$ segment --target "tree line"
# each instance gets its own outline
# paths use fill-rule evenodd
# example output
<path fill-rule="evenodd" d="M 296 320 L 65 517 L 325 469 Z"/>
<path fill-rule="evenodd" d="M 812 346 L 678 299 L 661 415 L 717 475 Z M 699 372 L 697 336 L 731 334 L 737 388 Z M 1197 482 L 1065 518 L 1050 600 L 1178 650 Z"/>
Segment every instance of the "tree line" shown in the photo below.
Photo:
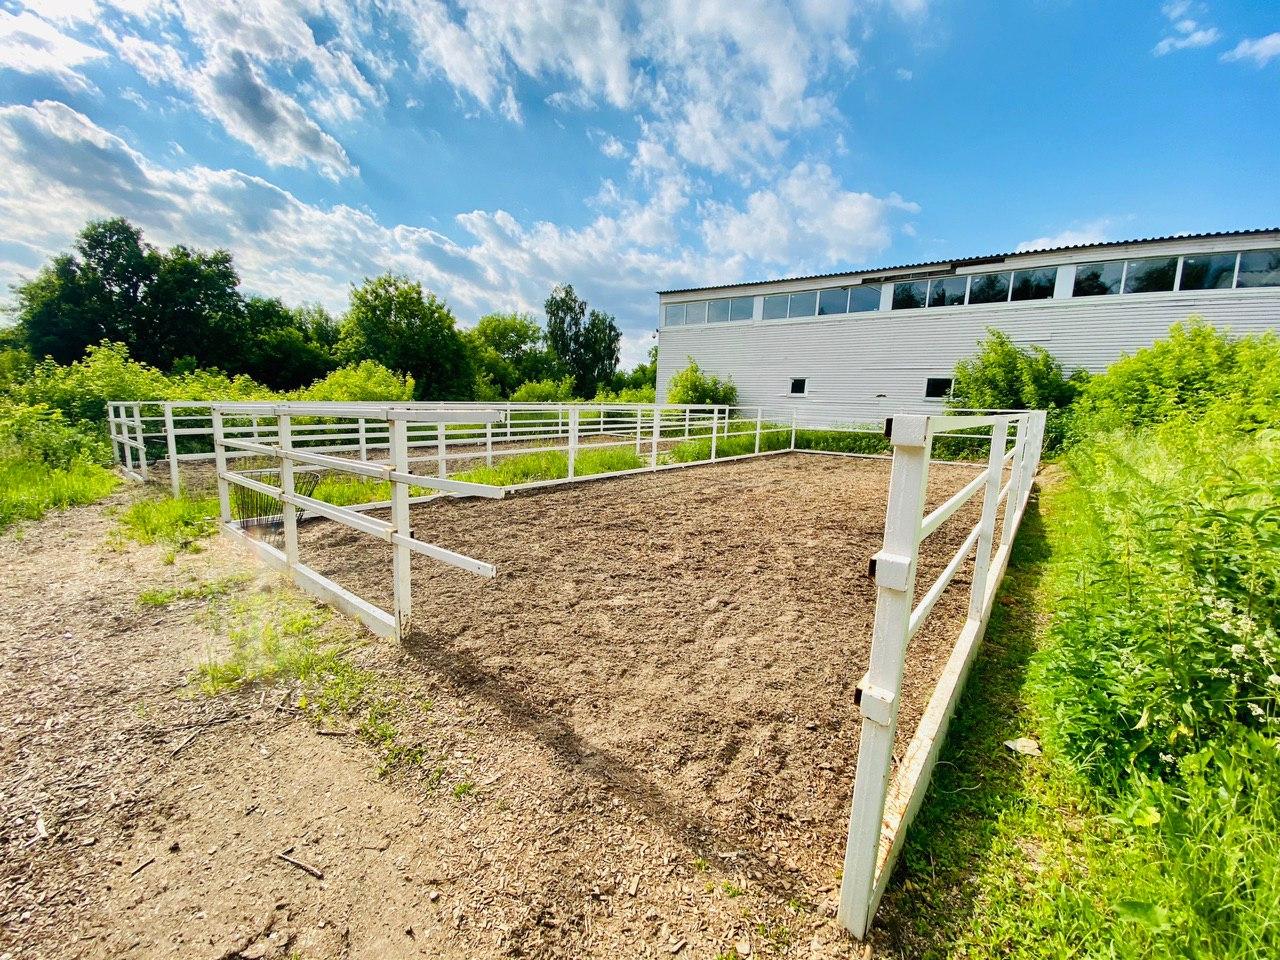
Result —
<path fill-rule="evenodd" d="M 244 295 L 231 253 L 224 250 L 202 251 L 180 244 L 163 251 L 145 241 L 141 230 L 121 217 L 89 222 L 76 237 L 72 250 L 54 257 L 33 278 L 14 287 L 16 326 L 5 334 L 6 343 L 23 347 L 36 359 L 48 357 L 63 365 L 79 361 L 90 347 L 106 341 L 124 344 L 132 358 L 172 373 L 215 368 L 231 375 L 243 374 L 275 390 L 290 390 L 310 384 L 339 368 L 369 360 L 413 379 L 415 400 L 503 400 L 524 392 L 557 394 L 548 399 L 591 398 L 600 393 L 653 386 L 656 372 L 652 357 L 629 372 L 619 371 L 620 332 L 613 315 L 590 307 L 569 284 L 556 285 L 544 303 L 545 325 L 527 313 L 489 313 L 468 329 L 461 328 L 447 303 L 406 276 L 388 273 L 352 286 L 347 310 L 338 317 L 319 305 L 289 306 L 281 298 Z"/>

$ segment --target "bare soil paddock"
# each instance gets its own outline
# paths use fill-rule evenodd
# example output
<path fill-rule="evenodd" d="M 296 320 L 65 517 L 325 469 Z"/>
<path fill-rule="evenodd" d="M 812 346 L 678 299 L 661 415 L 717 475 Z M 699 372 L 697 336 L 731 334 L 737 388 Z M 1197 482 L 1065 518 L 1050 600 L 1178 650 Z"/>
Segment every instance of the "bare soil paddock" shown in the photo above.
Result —
<path fill-rule="evenodd" d="M 498 565 L 492 582 L 415 557 L 415 630 L 404 647 L 368 639 L 351 655 L 395 695 L 400 738 L 420 748 L 421 762 L 380 778 L 376 753 L 356 736 L 322 736 L 272 688 L 207 699 L 183 684 L 197 660 L 226 640 L 216 609 L 193 602 L 139 612 L 138 589 L 261 569 L 228 540 L 167 567 L 158 548 L 120 553 L 105 545 L 112 525 L 99 506 L 57 515 L 0 542 L 0 957 L 571 957 L 864 956 L 832 919 L 859 732 L 852 690 L 865 669 L 875 596 L 866 563 L 881 543 L 888 464 L 882 461 L 787 455 L 580 484 L 495 501 L 435 501 L 414 510 L 416 535 Z M 319 521 L 303 524 L 303 560 L 369 599 L 389 606 L 390 556 L 374 539 Z M 910 650 L 899 743 L 905 746 L 963 617 L 964 570 Z M 929 541 L 921 575 L 927 583 L 959 543 L 947 526 Z M 937 467 L 929 499 L 938 503 L 973 475 L 965 468 Z M 284 849 L 324 874 L 316 878 L 278 858 Z M 281 589 L 263 573 L 245 591 Z"/>

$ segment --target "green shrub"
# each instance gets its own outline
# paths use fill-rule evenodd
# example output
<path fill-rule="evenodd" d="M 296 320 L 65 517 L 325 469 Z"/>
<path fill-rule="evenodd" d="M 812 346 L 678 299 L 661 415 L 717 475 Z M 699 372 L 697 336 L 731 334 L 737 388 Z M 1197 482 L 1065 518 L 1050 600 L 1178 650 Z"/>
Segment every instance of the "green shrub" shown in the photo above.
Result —
<path fill-rule="evenodd" d="M 1113 363 L 1104 374 L 1092 379 L 1083 390 L 1073 410 L 1071 429 L 1072 438 L 1082 439 L 1121 427 L 1155 424 L 1172 419 L 1211 419 L 1224 429 L 1251 430 L 1280 424 L 1280 339 L 1272 333 L 1235 338 L 1194 316 L 1187 324 L 1174 324 L 1167 338 Z"/>
<path fill-rule="evenodd" d="M 656 387 L 650 384 L 638 387 L 625 387 L 616 391 L 611 390 L 601 387 L 592 402 L 601 403 L 656 404 Z"/>
<path fill-rule="evenodd" d="M 1266 431 L 1253 438 L 1225 439 L 1209 425 L 1172 421 L 1166 427 L 1137 434 L 1120 432 L 1077 445 L 1067 459 L 1077 490 L 1070 512 L 1070 534 L 1060 542 L 1077 569 L 1077 580 L 1058 601 L 1041 666 L 1055 740 L 1095 783 L 1114 788 L 1134 770 L 1157 777 L 1175 777 L 1180 759 L 1202 749 L 1227 730 L 1240 726 L 1280 733 L 1280 475 L 1280 433 Z"/>
<path fill-rule="evenodd" d="M 1089 376 L 1079 369 L 1067 377 L 1060 362 L 1041 346 L 1019 347 L 1003 332 L 990 327 L 974 356 L 958 362 L 955 369 L 953 391 L 949 406 L 953 409 L 1042 409 L 1046 411 L 1045 444 L 1048 450 L 1056 450 L 1064 440 L 1066 427 L 1065 409 L 1071 405 Z M 961 445 L 958 452 L 970 449 Z"/>
<path fill-rule="evenodd" d="M 863 454 L 884 454 L 889 452 L 891 448 L 889 441 L 881 433 L 871 432 L 851 432 L 800 428 L 796 432 L 796 448 L 835 452 Z"/>
<path fill-rule="evenodd" d="M 322 379 L 289 395 L 289 399 L 301 401 L 353 402 L 404 402 L 413 400 L 414 379 L 407 375 L 401 376 L 372 360 L 365 360 L 358 363 L 334 370 Z"/>
<path fill-rule="evenodd" d="M 703 372 L 697 362 L 690 356 L 689 366 L 673 375 L 668 384 L 667 402 L 674 404 L 692 404 L 733 405 L 737 403 L 738 397 L 737 389 L 731 378 L 723 380 L 714 375 Z"/>
<path fill-rule="evenodd" d="M 539 381 L 529 381 L 520 385 L 511 395 L 511 401 L 519 403 L 563 403 L 574 402 L 574 393 L 573 377 L 567 376 L 559 380 L 548 379 Z"/>
<path fill-rule="evenodd" d="M 0 453 L 31 459 L 52 467 L 66 469 L 74 462 L 109 463 L 112 458 L 109 443 L 99 430 L 73 426 L 67 423 L 60 412 L 42 404 L 33 405 L 17 404 L 0 398 Z"/>

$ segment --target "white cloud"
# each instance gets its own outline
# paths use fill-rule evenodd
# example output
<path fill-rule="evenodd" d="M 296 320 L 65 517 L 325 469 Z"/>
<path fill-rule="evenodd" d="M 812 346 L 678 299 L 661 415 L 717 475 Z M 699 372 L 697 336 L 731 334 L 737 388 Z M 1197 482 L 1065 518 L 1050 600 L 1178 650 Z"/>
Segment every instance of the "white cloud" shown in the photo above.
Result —
<path fill-rule="evenodd" d="M 1019 243 L 1016 248 L 1017 252 L 1022 252 L 1102 242 L 1110 238 L 1110 229 L 1114 221 L 1110 218 L 1100 218 L 1093 221 L 1073 226 L 1053 235 L 1044 236 Z"/>
<path fill-rule="evenodd" d="M 884 197 L 845 190 L 830 168 L 823 164 L 800 163 L 775 185 L 750 194 L 743 209 L 715 203 L 706 205 L 703 233 L 708 249 L 726 255 L 730 262 L 749 260 L 785 265 L 791 272 L 851 262 L 886 248 L 891 240 L 894 214 L 919 212 L 919 206 L 894 194 Z"/>
<path fill-rule="evenodd" d="M 1260 68 L 1266 65 L 1272 60 L 1280 56 L 1280 31 L 1258 38 L 1248 38 L 1239 42 L 1236 47 L 1222 55 L 1221 60 L 1228 61 L 1251 60 Z"/>
<path fill-rule="evenodd" d="M 628 154 L 626 147 L 619 138 L 613 135 L 607 135 L 602 142 L 600 148 L 602 154 L 612 159 L 620 159 L 625 158 Z"/>
<path fill-rule="evenodd" d="M 89 89 L 93 87 L 78 69 L 105 56 L 104 52 L 64 34 L 51 24 L 27 11 L 15 14 L 0 9 L 0 70 L 5 68 L 28 74 L 42 74 L 52 76 L 70 89 Z"/>
<path fill-rule="evenodd" d="M 1162 12 L 1174 31 L 1160 40 L 1153 49 L 1155 56 L 1164 56 L 1174 51 L 1204 47 L 1216 43 L 1222 37 L 1217 27 L 1203 26 L 1189 15 L 1194 9 L 1190 0 L 1173 0 L 1162 7 Z"/>
<path fill-rule="evenodd" d="M 906 81 L 910 81 L 913 77 L 913 73 L 911 70 L 903 68 L 898 68 L 896 71 L 896 76 L 899 80 Z"/>

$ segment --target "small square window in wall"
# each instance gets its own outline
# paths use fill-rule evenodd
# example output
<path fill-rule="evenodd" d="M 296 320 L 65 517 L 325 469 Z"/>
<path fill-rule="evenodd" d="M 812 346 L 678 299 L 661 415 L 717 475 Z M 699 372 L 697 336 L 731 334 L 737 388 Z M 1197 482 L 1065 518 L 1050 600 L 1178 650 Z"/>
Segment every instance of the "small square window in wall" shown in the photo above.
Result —
<path fill-rule="evenodd" d="M 1120 288 L 1124 265 L 1122 260 L 1106 262 L 1081 264 L 1077 265 L 1073 290 L 1073 297 L 1112 295 L 1120 293 Z"/>
<path fill-rule="evenodd" d="M 1269 287 L 1280 286 L 1280 248 L 1246 251 L 1241 254 L 1237 287 Z"/>
<path fill-rule="evenodd" d="M 794 396 L 802 396 L 807 394 L 807 378 L 792 378 L 790 381 L 790 394 Z"/>
<path fill-rule="evenodd" d="M 1128 261 L 1125 274 L 1124 293 L 1165 292 L 1173 291 L 1177 260 L 1176 256 L 1166 258 L 1152 258 Z"/>
<path fill-rule="evenodd" d="M 953 385 L 953 378 L 947 377 L 930 377 L 925 379 L 925 399 L 946 399 L 950 397 Z"/>

